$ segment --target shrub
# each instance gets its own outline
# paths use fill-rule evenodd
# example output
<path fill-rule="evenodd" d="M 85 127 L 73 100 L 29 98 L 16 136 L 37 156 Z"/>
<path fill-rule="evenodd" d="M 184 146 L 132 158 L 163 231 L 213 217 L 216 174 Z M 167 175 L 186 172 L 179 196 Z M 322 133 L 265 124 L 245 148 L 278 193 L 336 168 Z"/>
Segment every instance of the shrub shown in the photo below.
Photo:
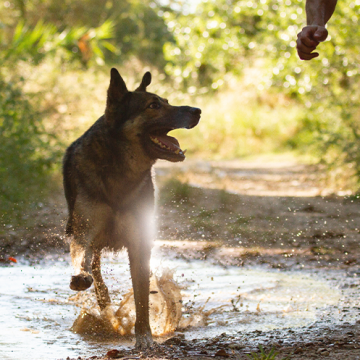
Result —
<path fill-rule="evenodd" d="M 55 136 L 44 131 L 41 115 L 31 104 L 28 98 L 20 88 L 20 84 L 14 84 L 0 79 L 0 142 L 1 146 L 0 157 L 0 212 L 4 223 L 14 216 L 21 220 L 21 212 L 36 199 L 40 197 L 54 163 L 59 157 L 59 152 L 55 145 L 57 141 Z"/>

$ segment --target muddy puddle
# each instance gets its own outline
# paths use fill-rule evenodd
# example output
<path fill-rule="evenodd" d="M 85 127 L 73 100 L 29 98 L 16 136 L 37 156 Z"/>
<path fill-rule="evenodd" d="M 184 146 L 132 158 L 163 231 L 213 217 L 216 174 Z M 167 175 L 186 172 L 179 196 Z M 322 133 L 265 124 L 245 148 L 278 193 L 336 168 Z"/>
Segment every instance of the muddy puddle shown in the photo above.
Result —
<path fill-rule="evenodd" d="M 177 330 L 182 331 L 187 339 L 214 337 L 223 333 L 234 334 L 257 330 L 266 331 L 274 329 L 291 328 L 296 329 L 313 323 L 323 316 L 331 314 L 331 321 L 335 323 L 342 320 L 339 308 L 343 294 L 331 279 L 335 279 L 338 274 L 334 271 L 328 279 L 306 272 L 282 271 L 261 267 L 253 267 L 249 268 L 219 265 L 210 260 L 189 260 L 179 256 L 179 252 L 168 247 L 164 251 L 164 244 L 159 242 L 153 251 L 152 266 L 154 272 L 160 279 L 162 274 L 171 274 L 166 281 L 172 283 L 182 296 L 176 301 L 181 304 L 182 315 Z M 75 295 L 68 286 L 72 270 L 69 257 L 50 255 L 35 264 L 20 258 L 17 264 L 1 267 L 0 302 L 0 351 L 2 359 L 21 359 L 26 353 L 26 359 L 57 359 L 84 355 L 89 356 L 108 351 L 110 348 L 133 347 L 133 340 L 132 336 L 122 337 L 112 333 L 104 340 L 94 336 L 82 335 L 71 330 L 75 320 L 86 310 L 95 316 L 100 316 L 94 306 L 95 297 L 92 290 Z M 128 297 L 131 284 L 126 252 L 115 255 L 106 255 L 103 261 L 103 275 L 112 295 L 114 313 Z M 158 338 L 160 342 L 170 337 L 165 335 Z M 358 320 L 352 314 L 350 320 Z M 155 317 L 154 321 L 165 321 Z M 128 312 L 134 311 L 129 305 Z"/>

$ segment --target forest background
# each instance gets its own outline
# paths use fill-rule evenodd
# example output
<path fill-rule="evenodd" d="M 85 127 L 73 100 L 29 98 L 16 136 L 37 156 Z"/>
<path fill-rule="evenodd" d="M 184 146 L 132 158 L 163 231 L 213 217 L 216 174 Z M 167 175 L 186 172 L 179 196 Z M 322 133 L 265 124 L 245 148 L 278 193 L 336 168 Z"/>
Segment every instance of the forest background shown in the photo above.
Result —
<path fill-rule="evenodd" d="M 116 66 L 132 89 L 147 69 L 153 73 L 152 92 L 165 96 L 175 105 L 189 104 L 203 108 L 201 124 L 190 132 L 179 130 L 176 135 L 187 148 L 190 155 L 202 159 L 231 159 L 267 153 L 290 153 L 312 162 L 323 164 L 327 171 L 328 179 L 334 186 L 358 194 L 360 187 L 360 31 L 359 23 L 360 1 L 340 2 L 329 25 L 329 38 L 320 48 L 320 57 L 309 62 L 300 61 L 296 54 L 296 35 L 305 24 L 305 2 L 300 0 L 206 0 L 194 2 L 177 0 L 108 0 L 104 1 L 88 0 L 0 0 L 0 216 L 2 229 L 22 223 L 29 212 L 37 208 L 53 189 L 61 184 L 61 161 L 65 148 L 103 113 L 111 66 Z"/>

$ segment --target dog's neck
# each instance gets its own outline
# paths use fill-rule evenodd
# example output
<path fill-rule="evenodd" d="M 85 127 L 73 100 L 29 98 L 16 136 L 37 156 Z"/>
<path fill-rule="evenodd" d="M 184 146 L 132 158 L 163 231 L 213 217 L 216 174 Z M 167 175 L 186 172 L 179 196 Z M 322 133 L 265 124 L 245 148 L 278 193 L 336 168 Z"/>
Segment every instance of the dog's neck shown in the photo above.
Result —
<path fill-rule="evenodd" d="M 144 150 L 139 138 L 135 138 L 130 141 L 128 139 L 121 136 L 113 136 L 111 142 L 106 143 L 106 146 L 111 148 L 112 159 L 109 161 L 113 164 L 115 173 L 118 169 L 122 176 L 125 176 L 128 180 L 136 182 L 144 177 L 144 173 L 151 173 L 151 169 L 157 160 L 149 157 Z"/>
<path fill-rule="evenodd" d="M 126 176 L 131 180 L 135 181 L 144 177 L 144 173 L 151 172 L 151 170 L 156 161 L 156 160 L 149 158 L 144 152 L 142 148 L 135 147 L 137 148 L 130 147 L 121 153 L 126 156 L 124 156 L 123 161 L 128 165 L 123 169 L 126 169 Z"/>

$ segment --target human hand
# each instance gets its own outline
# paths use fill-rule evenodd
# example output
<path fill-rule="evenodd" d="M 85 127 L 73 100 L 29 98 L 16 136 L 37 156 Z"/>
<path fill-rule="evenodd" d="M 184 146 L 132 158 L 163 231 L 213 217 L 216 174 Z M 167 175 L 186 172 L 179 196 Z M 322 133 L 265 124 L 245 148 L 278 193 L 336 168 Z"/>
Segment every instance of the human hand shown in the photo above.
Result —
<path fill-rule="evenodd" d="M 298 35 L 297 44 L 297 51 L 299 56 L 301 60 L 310 60 L 320 55 L 318 53 L 313 51 L 315 50 L 319 43 L 325 41 L 328 35 L 328 31 L 324 26 L 314 25 L 309 25 L 304 27 Z"/>

